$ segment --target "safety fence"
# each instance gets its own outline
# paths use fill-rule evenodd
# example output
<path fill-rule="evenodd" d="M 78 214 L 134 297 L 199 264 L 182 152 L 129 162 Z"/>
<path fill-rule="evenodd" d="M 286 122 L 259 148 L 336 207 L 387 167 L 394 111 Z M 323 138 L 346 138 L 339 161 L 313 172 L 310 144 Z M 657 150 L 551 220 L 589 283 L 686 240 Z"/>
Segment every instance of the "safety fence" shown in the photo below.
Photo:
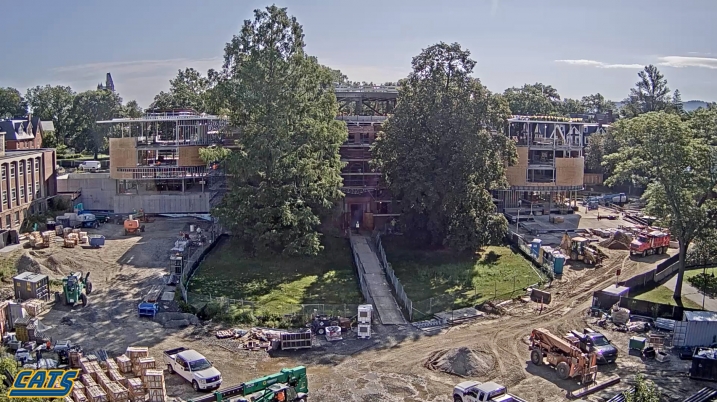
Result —
<path fill-rule="evenodd" d="M 380 233 L 375 236 L 375 243 L 379 261 L 383 268 L 394 290 L 396 299 L 408 317 L 409 321 L 413 321 L 413 303 L 406 293 L 403 286 L 388 262 L 386 256 L 381 240 L 381 236 Z"/>
<path fill-rule="evenodd" d="M 370 304 L 374 304 L 368 287 L 365 281 L 364 275 L 366 272 L 360 259 L 357 252 L 354 250 L 352 241 L 350 242 L 351 246 L 352 256 L 355 267 L 357 272 L 357 276 L 359 280 L 359 284 L 361 292 L 366 302 Z M 352 236 L 351 231 L 349 231 L 349 239 Z"/>
<path fill-rule="evenodd" d="M 420 320 L 429 319 L 434 315 L 438 313 L 449 312 L 470 306 L 475 307 L 469 299 L 472 296 L 469 294 L 444 294 L 427 299 L 413 302 L 413 320 L 417 321 Z M 515 288 L 512 292 L 502 293 L 494 293 L 486 295 L 486 298 L 480 298 L 479 303 L 484 303 L 490 301 L 501 301 L 513 299 L 515 297 L 526 294 L 522 288 Z"/>
<path fill-rule="evenodd" d="M 191 292 L 187 292 L 187 304 L 198 310 L 205 308 L 213 309 L 212 315 L 230 319 L 250 313 L 255 317 L 264 317 L 271 316 L 279 318 L 297 318 L 303 321 L 309 321 L 312 315 L 321 314 L 351 318 L 357 314 L 359 304 L 330 304 L 320 303 L 298 304 L 281 304 L 223 297 L 214 297 L 210 295 L 204 295 Z"/>
<path fill-rule="evenodd" d="M 507 237 L 509 243 L 529 260 L 532 264 L 540 269 L 543 274 L 547 277 L 549 281 L 555 278 L 554 269 L 548 261 L 544 259 L 542 262 L 538 261 L 537 256 L 532 253 L 530 243 L 526 242 L 522 236 L 514 232 L 510 231 Z"/>
<path fill-rule="evenodd" d="M 189 246 L 189 250 L 187 252 L 188 258 L 182 269 L 182 273 L 179 279 L 179 286 L 183 301 L 188 302 L 188 289 L 191 278 L 208 253 L 218 244 L 220 240 L 225 238 L 228 236 L 224 231 L 223 227 L 217 223 L 213 223 L 206 233 L 207 241 L 196 247 Z"/>

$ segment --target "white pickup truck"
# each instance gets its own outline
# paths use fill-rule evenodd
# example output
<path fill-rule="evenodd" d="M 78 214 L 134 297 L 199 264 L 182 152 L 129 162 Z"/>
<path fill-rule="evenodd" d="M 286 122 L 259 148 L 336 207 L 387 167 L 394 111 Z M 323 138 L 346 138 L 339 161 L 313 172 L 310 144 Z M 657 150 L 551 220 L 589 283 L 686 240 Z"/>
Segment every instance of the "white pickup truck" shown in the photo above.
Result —
<path fill-rule="evenodd" d="M 192 350 L 181 347 L 179 348 L 168 350 L 164 352 L 164 359 L 170 374 L 175 373 L 179 375 L 191 383 L 195 391 L 215 389 L 221 385 L 222 381 L 221 373 L 202 355 L 194 350 Z"/>
<path fill-rule="evenodd" d="M 453 393 L 453 398 L 454 402 L 527 402 L 515 396 L 508 394 L 506 387 L 493 382 L 482 383 L 474 381 L 466 381 L 455 385 Z"/>

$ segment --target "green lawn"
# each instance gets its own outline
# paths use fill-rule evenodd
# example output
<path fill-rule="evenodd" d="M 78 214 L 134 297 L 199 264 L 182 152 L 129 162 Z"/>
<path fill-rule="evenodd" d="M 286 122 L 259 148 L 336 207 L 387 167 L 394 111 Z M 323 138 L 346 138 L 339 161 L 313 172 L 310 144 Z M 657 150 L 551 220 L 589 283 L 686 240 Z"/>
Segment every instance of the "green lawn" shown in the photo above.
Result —
<path fill-rule="evenodd" d="M 633 297 L 635 299 L 676 306 L 677 304 L 673 298 L 673 291 L 665 286 L 659 286 L 652 290 Z M 683 306 L 689 308 L 701 309 L 702 306 L 683 296 L 682 301 Z"/>
<path fill-rule="evenodd" d="M 707 274 L 708 275 L 713 275 L 717 276 L 717 267 L 712 267 L 714 268 L 708 268 L 704 271 L 702 270 L 704 269 L 699 269 L 689 270 L 685 271 L 684 275 L 684 279 L 686 282 L 688 277 L 689 278 L 694 277 L 700 275 L 704 272 Z"/>
<path fill-rule="evenodd" d="M 495 297 L 506 299 L 523 293 L 522 289 L 541 280 L 532 267 L 530 262 L 507 247 L 487 247 L 477 254 L 467 253 L 460 254 L 452 251 L 416 249 L 410 246 L 405 238 L 401 236 L 387 237 L 382 238 L 388 260 L 405 289 L 408 296 L 412 299 L 414 308 L 424 313 L 434 313 L 453 307 L 463 307 L 477 304 Z"/>
<path fill-rule="evenodd" d="M 358 304 L 363 300 L 359 290 L 356 274 L 352 264 L 352 255 L 347 239 L 324 237 L 325 250 L 318 257 L 252 257 L 245 253 L 242 246 L 230 238 L 217 245 L 202 263 L 190 282 L 189 293 L 248 300 L 252 301 L 263 308 L 281 312 L 291 305 L 320 303 L 325 304 Z"/>

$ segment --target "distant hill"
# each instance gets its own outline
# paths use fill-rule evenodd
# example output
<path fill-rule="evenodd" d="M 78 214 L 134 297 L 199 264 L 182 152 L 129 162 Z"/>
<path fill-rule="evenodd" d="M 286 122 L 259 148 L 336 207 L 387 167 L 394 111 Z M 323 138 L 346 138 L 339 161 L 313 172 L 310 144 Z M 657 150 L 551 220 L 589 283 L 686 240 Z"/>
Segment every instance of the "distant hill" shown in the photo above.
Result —
<path fill-rule="evenodd" d="M 684 101 L 683 103 L 683 107 L 686 112 L 690 112 L 700 108 L 707 108 L 708 104 L 708 102 L 697 100 L 691 100 L 689 101 Z M 622 107 L 623 106 L 623 102 L 614 102 L 616 106 L 618 109 Z"/>

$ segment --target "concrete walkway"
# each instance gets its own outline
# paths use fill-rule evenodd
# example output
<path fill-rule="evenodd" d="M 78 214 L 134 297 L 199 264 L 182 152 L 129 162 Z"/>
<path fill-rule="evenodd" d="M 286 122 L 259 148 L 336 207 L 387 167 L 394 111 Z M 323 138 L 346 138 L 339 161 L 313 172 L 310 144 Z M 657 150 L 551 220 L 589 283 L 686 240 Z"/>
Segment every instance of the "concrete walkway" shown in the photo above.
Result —
<path fill-rule="evenodd" d="M 692 301 L 701 306 L 703 302 L 703 294 L 698 289 L 694 287 L 685 279 L 682 286 L 682 296 Z M 704 296 L 704 309 L 710 311 L 717 311 L 717 299 L 708 296 Z M 677 275 L 672 275 L 674 276 L 662 285 L 673 291 L 675 290 L 677 279 Z"/>
<path fill-rule="evenodd" d="M 363 270 L 359 266 L 359 272 L 364 278 L 370 294 L 376 307 L 379 318 L 382 324 L 387 325 L 399 325 L 408 324 L 396 301 L 392 293 L 385 274 L 376 255 L 372 250 L 370 246 L 370 238 L 366 236 L 351 236 L 351 245 L 358 255 Z"/>

